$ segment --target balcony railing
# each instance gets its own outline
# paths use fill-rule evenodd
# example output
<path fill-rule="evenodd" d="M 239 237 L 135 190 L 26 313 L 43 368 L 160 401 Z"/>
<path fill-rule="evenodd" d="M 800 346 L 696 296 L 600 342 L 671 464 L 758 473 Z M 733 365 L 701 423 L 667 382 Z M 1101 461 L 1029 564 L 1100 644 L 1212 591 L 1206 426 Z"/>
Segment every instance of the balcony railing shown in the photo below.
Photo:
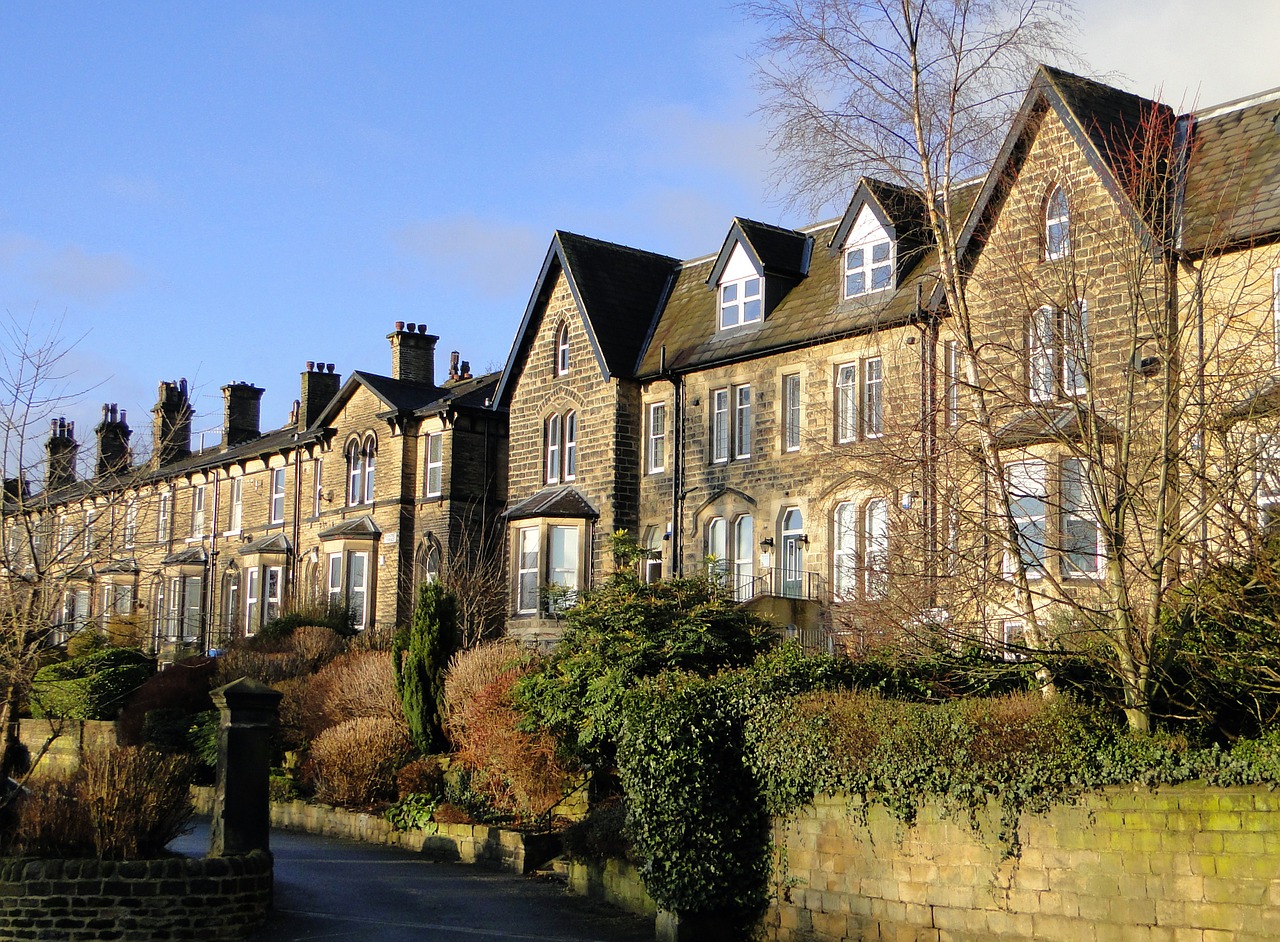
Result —
<path fill-rule="evenodd" d="M 821 574 L 809 571 L 796 571 L 774 568 L 757 575 L 733 577 L 734 598 L 742 602 L 765 596 L 814 601 L 821 600 L 823 588 Z"/>

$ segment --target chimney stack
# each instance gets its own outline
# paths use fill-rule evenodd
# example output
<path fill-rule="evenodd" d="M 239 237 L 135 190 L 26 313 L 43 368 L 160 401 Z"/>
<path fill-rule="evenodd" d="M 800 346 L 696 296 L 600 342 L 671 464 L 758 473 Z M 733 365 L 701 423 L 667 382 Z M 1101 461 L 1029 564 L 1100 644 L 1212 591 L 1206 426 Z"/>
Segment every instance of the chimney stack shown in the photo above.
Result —
<path fill-rule="evenodd" d="M 231 447 L 260 437 L 260 401 L 264 390 L 249 383 L 237 382 L 220 387 L 224 398 L 224 422 L 223 441 L 224 447 Z"/>
<path fill-rule="evenodd" d="M 3 482 L 3 498 L 6 503 L 12 502 L 15 503 L 25 499 L 29 493 L 26 480 L 21 477 L 15 477 L 13 478 L 5 478 Z"/>
<path fill-rule="evenodd" d="M 97 456 L 96 473 L 99 477 L 123 473 L 131 466 L 132 460 L 129 444 L 131 433 L 126 421 L 126 411 L 118 408 L 116 403 L 104 403 L 102 407 L 102 420 L 95 430 L 97 441 Z"/>
<path fill-rule="evenodd" d="M 46 445 L 47 460 L 45 485 L 47 490 L 54 491 L 74 483 L 76 479 L 76 461 L 79 447 L 74 435 L 74 423 L 61 418 L 51 419 L 50 435 Z"/>
<path fill-rule="evenodd" d="M 296 419 L 298 432 L 310 427 L 329 403 L 339 392 L 341 376 L 334 372 L 335 364 L 329 363 L 306 361 L 306 371 L 301 374 L 301 386 Z"/>
<path fill-rule="evenodd" d="M 461 378 L 459 370 L 459 351 L 454 350 L 450 352 L 449 367 L 449 381 L 454 382 Z"/>
<path fill-rule="evenodd" d="M 162 466 L 189 456 L 191 452 L 191 429 L 194 412 L 189 400 L 187 380 L 183 378 L 176 383 L 162 381 L 159 385 L 158 400 L 153 409 L 153 446 L 155 464 Z"/>
<path fill-rule="evenodd" d="M 439 338 L 426 332 L 426 325 L 396 321 L 394 332 L 387 335 L 392 351 L 392 378 L 434 386 L 434 365 L 435 345 Z"/>

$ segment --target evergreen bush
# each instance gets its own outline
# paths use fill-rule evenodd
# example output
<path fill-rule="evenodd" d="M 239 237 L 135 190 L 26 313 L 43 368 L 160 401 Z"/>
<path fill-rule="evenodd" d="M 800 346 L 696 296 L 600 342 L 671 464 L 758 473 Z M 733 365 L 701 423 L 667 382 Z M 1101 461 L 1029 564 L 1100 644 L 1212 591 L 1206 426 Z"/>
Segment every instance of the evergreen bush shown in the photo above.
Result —
<path fill-rule="evenodd" d="M 456 602 L 452 594 L 438 582 L 427 582 L 420 587 L 411 626 L 396 634 L 391 651 L 395 685 L 414 744 L 424 753 L 440 752 L 446 748 L 442 719 L 444 676 L 447 665 L 458 646 Z"/>

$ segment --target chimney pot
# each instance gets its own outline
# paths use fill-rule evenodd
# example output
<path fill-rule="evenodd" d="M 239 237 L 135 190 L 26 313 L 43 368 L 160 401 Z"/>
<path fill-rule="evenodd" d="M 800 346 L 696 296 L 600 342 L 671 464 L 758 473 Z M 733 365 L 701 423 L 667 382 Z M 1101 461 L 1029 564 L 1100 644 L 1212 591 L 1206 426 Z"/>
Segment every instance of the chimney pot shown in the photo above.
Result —
<path fill-rule="evenodd" d="M 405 326 L 405 321 L 397 321 L 393 324 L 396 331 L 400 331 L 404 330 Z"/>
<path fill-rule="evenodd" d="M 309 372 L 313 371 L 315 367 L 314 361 L 306 361 L 306 370 Z"/>
<path fill-rule="evenodd" d="M 427 331 L 427 325 L 424 323 L 420 323 L 418 326 L 418 334 L 425 334 Z"/>
<path fill-rule="evenodd" d="M 415 333 L 417 325 L 413 322 L 409 322 L 406 327 L 407 332 L 411 333 Z"/>

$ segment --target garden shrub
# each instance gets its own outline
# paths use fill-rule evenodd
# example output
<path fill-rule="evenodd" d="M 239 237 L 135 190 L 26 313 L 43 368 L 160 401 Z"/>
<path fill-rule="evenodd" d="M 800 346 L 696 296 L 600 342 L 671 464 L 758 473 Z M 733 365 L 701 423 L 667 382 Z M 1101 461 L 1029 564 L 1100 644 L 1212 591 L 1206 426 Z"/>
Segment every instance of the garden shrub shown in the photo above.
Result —
<path fill-rule="evenodd" d="M 410 627 L 395 634 L 392 650 L 395 686 L 415 745 L 424 752 L 440 751 L 446 747 L 442 719 L 444 676 L 449 660 L 458 647 L 457 606 L 454 596 L 438 582 L 426 582 L 420 587 Z"/>
<path fill-rule="evenodd" d="M 683 671 L 708 676 L 721 670 L 749 665 L 758 654 L 778 644 L 775 627 L 738 606 L 719 587 L 704 579 L 669 579 L 645 584 L 628 571 L 620 571 L 566 612 L 566 630 L 548 659 L 519 683 L 516 698 L 527 718 L 525 727 L 550 730 L 569 755 L 598 769 L 611 765 L 621 725 L 623 696 L 641 680 L 668 671 Z"/>
<path fill-rule="evenodd" d="M 122 743 L 126 745 L 141 745 L 148 741 L 146 730 L 149 721 L 154 726 L 157 720 L 148 720 L 148 715 L 156 711 L 164 711 L 161 716 L 169 715 L 185 735 L 189 718 L 196 714 L 214 709 L 209 693 L 216 679 L 216 666 L 213 658 L 198 656 L 185 659 L 169 666 L 152 675 L 128 696 L 119 716 L 118 731 Z M 178 751 L 184 748 L 171 739 L 168 751 Z M 165 748 L 161 743 L 155 741 L 155 745 Z"/>
<path fill-rule="evenodd" d="M 354 612 L 341 603 L 324 602 L 301 606 L 268 621 L 256 635 L 260 643 L 269 644 L 287 638 L 300 628 L 311 627 L 322 628 L 341 638 L 350 637 L 356 634 Z"/>
<path fill-rule="evenodd" d="M 474 647 L 457 652 L 450 660 L 444 680 L 443 717 L 447 734 L 452 741 L 457 742 L 463 737 L 470 722 L 471 708 L 481 691 L 499 679 L 514 667 L 522 668 L 533 656 L 530 651 L 509 640 L 497 640 L 482 643 Z"/>
<path fill-rule="evenodd" d="M 153 659 L 136 651 L 120 648 L 107 648 L 72 659 L 47 665 L 36 672 L 31 692 L 31 709 L 34 717 L 48 716 L 75 719 L 113 719 L 127 697 L 154 674 L 155 666 Z"/>
<path fill-rule="evenodd" d="M 429 756 L 412 760 L 396 772 L 397 794 L 402 799 L 411 794 L 417 794 L 441 797 L 444 793 L 444 770 L 440 758 L 435 756 Z"/>
<path fill-rule="evenodd" d="M 193 809 L 190 793 L 192 761 L 184 756 L 164 755 L 148 748 L 127 747 L 85 754 L 81 769 L 69 777 L 35 779 L 28 792 L 19 801 L 17 829 L 9 852 L 24 855 L 55 857 L 91 856 L 113 860 L 149 858 L 163 855 L 165 846 L 184 831 Z"/>
<path fill-rule="evenodd" d="M 399 698 L 396 693 L 391 662 L 384 652 L 350 651 L 339 655 L 313 675 L 284 682 L 279 685 L 282 693 L 281 721 L 296 725 L 301 741 L 311 742 L 326 729 L 358 717 L 383 717 L 406 726 Z"/>
<path fill-rule="evenodd" d="M 485 797 L 495 810 L 526 820 L 544 815 L 560 801 L 571 785 L 570 772 L 557 756 L 557 743 L 547 731 L 520 729 L 522 716 L 515 706 L 512 693 L 515 684 L 530 667 L 530 661 L 514 661 L 494 680 L 479 690 L 470 702 L 453 713 L 457 764 L 468 773 L 471 791 Z"/>
<path fill-rule="evenodd" d="M 418 793 L 409 793 L 402 796 L 393 804 L 384 811 L 383 816 L 397 830 L 403 831 L 412 828 L 425 828 L 431 826 L 439 801 L 438 795 Z"/>
<path fill-rule="evenodd" d="M 98 652 L 112 646 L 106 634 L 98 628 L 97 624 L 91 622 L 82 629 L 72 634 L 66 643 L 65 650 L 68 658 L 74 659 Z"/>
<path fill-rule="evenodd" d="M 563 850 L 572 860 L 603 863 L 610 859 L 625 859 L 635 861 L 637 857 L 626 831 L 627 805 L 622 796 L 611 796 L 592 807 L 584 818 L 569 825 L 561 834 Z"/>
<path fill-rule="evenodd" d="M 330 629 L 318 626 L 301 626 L 282 638 L 264 639 L 260 636 L 236 642 L 217 658 L 217 677 L 214 686 L 220 686 L 246 676 L 268 684 L 273 684 L 314 673 L 344 650 L 347 641 Z"/>
<path fill-rule="evenodd" d="M 384 717 L 356 717 L 324 730 L 311 745 L 308 761 L 317 799 L 326 803 L 349 808 L 368 808 L 396 797 L 395 774 L 412 753 L 413 747 L 403 723 Z"/>

